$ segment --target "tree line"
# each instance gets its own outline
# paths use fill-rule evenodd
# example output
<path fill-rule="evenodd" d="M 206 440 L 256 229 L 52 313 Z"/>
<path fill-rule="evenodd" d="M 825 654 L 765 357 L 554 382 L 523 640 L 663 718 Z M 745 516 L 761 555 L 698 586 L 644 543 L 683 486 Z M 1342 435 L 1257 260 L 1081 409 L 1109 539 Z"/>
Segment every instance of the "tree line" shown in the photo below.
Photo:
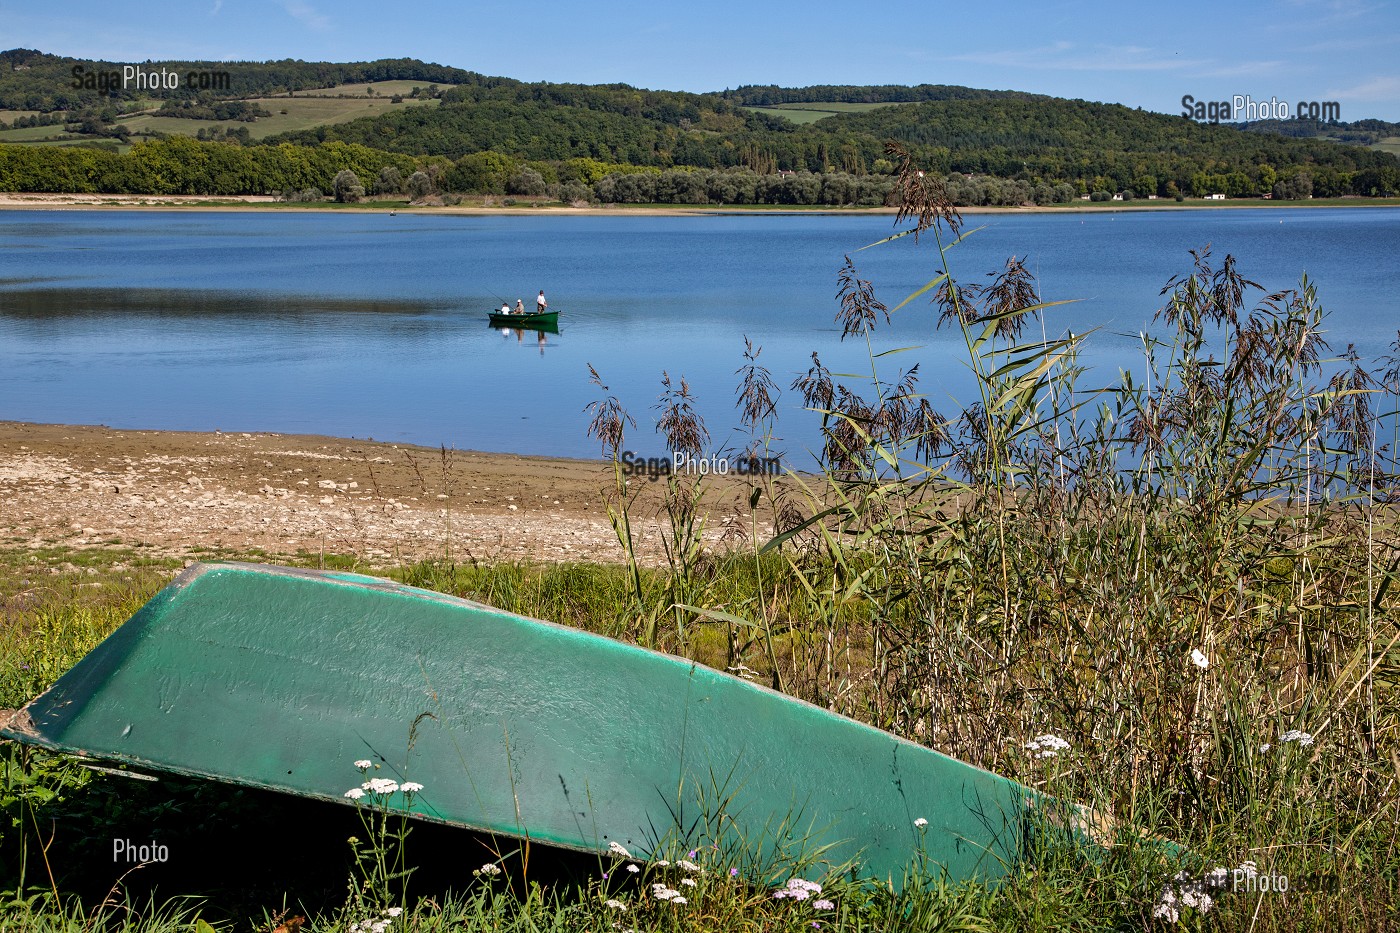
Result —
<path fill-rule="evenodd" d="M 879 206 L 888 203 L 894 187 L 893 175 L 854 175 L 842 172 L 756 172 L 747 168 L 662 170 L 582 158 L 560 161 L 526 161 L 493 151 L 473 153 L 454 161 L 438 157 L 418 159 L 336 141 L 313 147 L 289 145 L 240 145 L 231 141 L 203 142 L 182 136 L 134 144 L 126 154 L 89 146 L 43 147 L 0 145 L 0 190 L 23 192 L 218 195 L 275 195 L 290 201 L 316 201 L 329 196 L 352 202 L 373 194 L 426 198 L 435 195 L 490 194 L 551 198 L 564 202 Z M 961 205 L 1066 203 L 1077 195 L 1072 185 L 1033 185 L 1028 182 L 953 175 L 947 180 L 949 194 Z"/>

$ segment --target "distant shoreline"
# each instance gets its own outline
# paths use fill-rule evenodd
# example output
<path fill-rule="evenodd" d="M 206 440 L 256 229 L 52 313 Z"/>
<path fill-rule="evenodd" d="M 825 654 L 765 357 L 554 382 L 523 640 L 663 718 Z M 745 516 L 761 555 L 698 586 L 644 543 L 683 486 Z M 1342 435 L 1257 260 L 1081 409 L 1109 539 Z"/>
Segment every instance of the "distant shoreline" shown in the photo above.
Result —
<path fill-rule="evenodd" d="M 364 204 L 337 204 L 327 201 L 318 206 L 284 203 L 270 196 L 122 195 L 0 192 L 0 210 L 85 210 L 247 212 L 335 212 L 382 213 L 403 211 L 406 215 L 585 216 L 824 215 L 893 215 L 895 208 L 876 207 L 701 205 L 597 205 L 581 208 L 558 204 L 495 206 L 464 204 L 449 206 L 411 206 L 380 202 Z M 963 214 L 1099 213 L 1244 208 L 1267 209 L 1346 207 L 1372 208 L 1400 206 L 1400 198 L 1343 198 L 1290 201 L 1247 199 L 1205 202 L 1195 198 L 1181 203 L 1173 200 L 1080 203 L 1007 207 L 982 206 L 958 208 Z"/>

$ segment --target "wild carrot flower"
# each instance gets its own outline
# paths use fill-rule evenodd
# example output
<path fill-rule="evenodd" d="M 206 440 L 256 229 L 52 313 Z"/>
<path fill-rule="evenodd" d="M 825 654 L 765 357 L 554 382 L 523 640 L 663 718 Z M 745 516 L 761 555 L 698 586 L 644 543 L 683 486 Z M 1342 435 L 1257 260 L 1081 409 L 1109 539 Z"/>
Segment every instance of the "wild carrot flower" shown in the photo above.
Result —
<path fill-rule="evenodd" d="M 623 911 L 627 910 L 626 903 L 614 898 L 605 901 L 605 906 L 616 910 Z"/>
<path fill-rule="evenodd" d="M 616 841 L 610 841 L 608 848 L 609 852 L 615 855 L 625 858 L 632 858 L 631 853 L 624 847 Z"/>
<path fill-rule="evenodd" d="M 914 820 L 914 826 L 918 828 L 922 828 L 928 825 L 927 819 L 921 817 Z"/>
<path fill-rule="evenodd" d="M 1298 730 L 1289 730 L 1280 736 L 1280 742 L 1285 743 L 1297 741 L 1300 746 L 1306 747 L 1314 744 L 1315 740 L 1313 735 L 1304 731 Z"/>
<path fill-rule="evenodd" d="M 1052 734 L 1044 734 L 1025 744 L 1025 748 L 1033 753 L 1033 757 L 1037 759 L 1043 759 L 1056 757 L 1062 751 L 1069 749 L 1070 745 L 1067 741 Z"/>
<path fill-rule="evenodd" d="M 354 800 L 361 799 L 364 795 L 364 791 L 360 788 L 351 788 L 344 793 L 344 797 Z"/>
<path fill-rule="evenodd" d="M 489 876 L 495 876 L 501 874 L 501 868 L 496 863 L 485 863 L 474 873 Z"/>
<path fill-rule="evenodd" d="M 684 886 L 694 887 L 698 884 L 694 879 L 690 878 L 684 878 L 680 880 L 680 884 Z"/>
<path fill-rule="evenodd" d="M 683 905 L 688 904 L 688 899 L 685 897 L 677 893 L 671 898 L 671 902 L 675 904 L 679 904 Z"/>
<path fill-rule="evenodd" d="M 787 883 L 784 889 L 775 892 L 773 898 L 778 899 L 789 898 L 800 901 L 806 901 L 811 895 L 821 893 L 822 889 L 820 884 L 799 878 L 791 878 Z"/>
<path fill-rule="evenodd" d="M 639 873 L 640 869 L 636 864 L 632 864 L 627 865 L 627 870 L 631 873 Z"/>
<path fill-rule="evenodd" d="M 688 860 L 678 860 L 677 865 L 681 868 L 690 872 L 697 872 L 701 871 L 701 867 L 697 864 Z M 692 852 L 692 856 L 696 853 Z"/>
<path fill-rule="evenodd" d="M 412 794 L 420 791 L 424 789 L 424 786 L 415 782 L 406 782 L 398 787 L 404 794 Z"/>
<path fill-rule="evenodd" d="M 373 766 L 373 762 L 366 759 L 362 759 L 354 762 L 354 767 L 361 770 L 367 770 Z"/>
<path fill-rule="evenodd" d="M 814 909 L 821 910 L 829 910 L 834 909 L 835 905 L 832 901 L 825 899 L 819 899 L 814 901 L 812 905 Z"/>

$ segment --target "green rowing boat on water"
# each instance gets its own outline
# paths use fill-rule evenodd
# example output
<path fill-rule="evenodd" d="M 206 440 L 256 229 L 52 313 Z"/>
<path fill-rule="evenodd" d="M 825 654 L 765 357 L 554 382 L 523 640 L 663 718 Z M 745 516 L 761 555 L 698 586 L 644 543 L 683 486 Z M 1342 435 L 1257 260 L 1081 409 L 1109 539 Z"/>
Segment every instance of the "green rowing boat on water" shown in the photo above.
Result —
<path fill-rule="evenodd" d="M 854 861 L 861 876 L 899 881 L 920 848 L 953 879 L 1000 877 L 1018 859 L 1026 832 L 1027 787 L 729 674 L 600 636 L 366 576 L 243 564 L 199 564 L 188 569 L 0 730 L 6 738 L 144 770 L 190 775 L 349 804 L 344 793 L 364 780 L 352 763 L 368 758 L 376 776 L 421 784 L 410 811 L 420 818 L 577 849 L 605 852 L 613 842 L 642 857 L 669 842 L 748 844 L 770 852 L 801 839 L 831 865 Z"/>
<path fill-rule="evenodd" d="M 491 327 L 519 327 L 532 328 L 557 327 L 559 312 L 553 311 L 518 314 L 505 314 L 493 311 L 488 313 Z"/>

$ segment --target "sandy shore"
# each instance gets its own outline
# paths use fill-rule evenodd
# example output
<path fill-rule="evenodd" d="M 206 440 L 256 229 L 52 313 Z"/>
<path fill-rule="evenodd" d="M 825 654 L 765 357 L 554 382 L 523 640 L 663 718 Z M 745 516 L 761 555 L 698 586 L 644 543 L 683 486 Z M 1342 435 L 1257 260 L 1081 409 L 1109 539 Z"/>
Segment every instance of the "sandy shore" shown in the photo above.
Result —
<path fill-rule="evenodd" d="M 134 547 L 187 558 L 203 547 L 242 553 L 259 548 L 272 558 L 303 552 L 352 554 L 372 562 L 450 556 L 456 560 L 619 561 L 622 554 L 608 519 L 603 495 L 613 486 L 612 468 L 604 463 L 432 449 L 398 444 L 297 435 L 116 430 L 103 427 L 0 422 L 0 547 Z M 706 503 L 713 540 L 737 540 L 748 522 L 739 518 L 745 488 L 741 480 L 716 483 Z M 632 514 L 642 552 L 653 562 L 660 557 L 662 527 L 657 515 L 663 483 L 634 482 L 638 495 Z"/>

